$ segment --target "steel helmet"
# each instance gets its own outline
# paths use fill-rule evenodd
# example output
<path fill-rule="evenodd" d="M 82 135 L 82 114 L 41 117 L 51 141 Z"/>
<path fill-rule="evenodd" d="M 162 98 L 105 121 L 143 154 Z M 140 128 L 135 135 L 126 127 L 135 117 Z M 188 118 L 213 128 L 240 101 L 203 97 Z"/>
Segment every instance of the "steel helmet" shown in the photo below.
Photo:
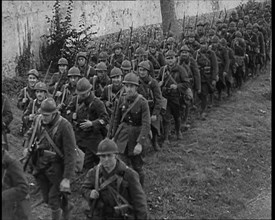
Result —
<path fill-rule="evenodd" d="M 212 36 L 216 34 L 215 29 L 210 29 L 209 31 L 209 35 Z"/>
<path fill-rule="evenodd" d="M 171 50 L 170 50 L 166 52 L 165 57 L 166 58 L 171 57 L 175 57 L 176 55 L 175 51 Z"/>
<path fill-rule="evenodd" d="M 124 70 L 129 70 L 133 67 L 131 67 L 131 62 L 128 60 L 124 60 L 121 65 L 121 69 Z"/>
<path fill-rule="evenodd" d="M 103 62 L 101 62 L 97 64 L 95 70 L 98 71 L 107 71 L 107 65 Z"/>
<path fill-rule="evenodd" d="M 254 28 L 258 28 L 259 30 L 259 26 L 258 23 L 254 23 L 252 27 L 254 30 Z"/>
<path fill-rule="evenodd" d="M 242 37 L 242 33 L 240 31 L 236 31 L 235 33 L 235 37 L 237 37 L 241 38 Z"/>
<path fill-rule="evenodd" d="M 237 13 L 236 9 L 235 11 L 234 9 L 231 13 L 232 15 L 236 15 Z"/>
<path fill-rule="evenodd" d="M 85 52 L 79 52 L 77 55 L 77 59 L 80 57 L 82 57 L 86 59 L 87 61 L 87 53 Z"/>
<path fill-rule="evenodd" d="M 66 58 L 60 58 L 58 61 L 58 65 L 68 65 L 68 62 Z"/>
<path fill-rule="evenodd" d="M 145 52 L 144 48 L 140 47 L 138 47 L 135 52 L 136 55 L 147 55 L 146 50 Z"/>
<path fill-rule="evenodd" d="M 200 26 L 204 26 L 203 22 L 202 21 L 198 21 L 197 26 L 197 27 Z"/>
<path fill-rule="evenodd" d="M 100 52 L 98 59 L 101 60 L 107 61 L 106 60 L 108 59 L 108 55 L 106 51 L 102 51 L 104 52 Z"/>
<path fill-rule="evenodd" d="M 96 48 L 96 43 L 93 41 L 91 41 L 87 46 L 88 49 Z"/>
<path fill-rule="evenodd" d="M 74 66 L 73 67 L 69 69 L 67 77 L 68 75 L 68 77 L 73 76 L 77 76 L 81 77 L 81 74 L 79 68 L 78 68 Z"/>
<path fill-rule="evenodd" d="M 147 61 L 143 61 L 138 64 L 138 67 L 141 67 L 147 70 L 148 71 L 150 71 L 150 65 L 148 59 Z"/>
<path fill-rule="evenodd" d="M 117 42 L 115 44 L 114 42 L 113 50 L 118 49 L 118 48 L 123 49 L 122 45 L 120 44 L 122 43 Z"/>
<path fill-rule="evenodd" d="M 119 68 L 115 67 L 111 70 L 110 74 L 110 78 L 117 76 L 118 76 L 121 75 L 119 76 L 123 75 L 122 70 Z"/>
<path fill-rule="evenodd" d="M 204 36 L 200 38 L 200 42 L 201 44 L 208 43 L 208 38 Z"/>
<path fill-rule="evenodd" d="M 236 23 L 232 21 L 231 23 L 230 21 L 229 27 L 236 27 Z"/>
<path fill-rule="evenodd" d="M 249 23 L 246 25 L 246 29 L 252 29 L 252 25 L 253 24 Z"/>
<path fill-rule="evenodd" d="M 158 45 L 158 41 L 156 40 L 151 40 L 149 43 L 149 47 L 157 47 Z"/>
<path fill-rule="evenodd" d="M 119 153 L 117 144 L 112 140 L 108 138 L 103 139 L 99 144 L 98 147 L 97 155 L 102 155 L 111 154 L 115 154 Z"/>
<path fill-rule="evenodd" d="M 28 73 L 27 75 L 33 75 L 37 78 L 39 78 L 39 72 L 35 69 L 31 69 Z"/>
<path fill-rule="evenodd" d="M 37 90 L 45 91 L 47 93 L 48 92 L 46 84 L 42 82 L 37 82 L 34 87 L 35 92 Z"/>
<path fill-rule="evenodd" d="M 224 22 L 220 19 L 219 18 L 216 22 L 216 24 L 220 24 Z"/>
<path fill-rule="evenodd" d="M 219 41 L 219 37 L 216 35 L 214 35 L 211 39 L 211 43 L 218 43 Z"/>
<path fill-rule="evenodd" d="M 180 52 L 185 51 L 190 52 L 190 50 L 188 46 L 187 45 L 183 45 L 180 49 Z"/>
<path fill-rule="evenodd" d="M 227 24 L 225 23 L 222 24 L 222 30 L 223 28 L 227 29 Z"/>
<path fill-rule="evenodd" d="M 42 101 L 39 111 L 40 114 L 50 115 L 57 112 L 58 111 L 55 100 L 53 98 L 49 97 Z"/>
<path fill-rule="evenodd" d="M 223 39 L 220 39 L 220 43 L 222 46 L 226 46 L 227 44 L 227 40 L 225 38 L 221 38 Z"/>
<path fill-rule="evenodd" d="M 167 40 L 167 44 L 170 44 L 171 42 L 171 44 L 175 42 L 175 38 L 173 37 L 169 37 Z"/>
<path fill-rule="evenodd" d="M 193 31 L 191 32 L 190 32 L 188 37 L 195 37 L 195 32 Z"/>
<path fill-rule="evenodd" d="M 124 79 L 123 83 L 125 84 L 129 83 L 127 84 L 133 84 L 137 86 L 139 85 L 139 78 L 135 73 L 131 72 L 127 74 L 126 75 L 124 78 Z"/>
<path fill-rule="evenodd" d="M 84 94 L 88 92 L 92 89 L 92 86 L 87 78 L 84 77 L 78 80 L 80 81 L 77 82 L 76 89 L 76 94 L 80 95 L 83 94 Z"/>

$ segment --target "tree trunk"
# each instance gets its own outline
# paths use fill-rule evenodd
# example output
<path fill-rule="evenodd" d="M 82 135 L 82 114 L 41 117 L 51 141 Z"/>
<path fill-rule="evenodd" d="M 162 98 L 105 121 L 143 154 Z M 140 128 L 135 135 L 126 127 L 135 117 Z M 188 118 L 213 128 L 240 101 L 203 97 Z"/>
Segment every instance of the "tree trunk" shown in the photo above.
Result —
<path fill-rule="evenodd" d="M 164 36 L 169 30 L 169 26 L 171 22 L 171 26 L 170 31 L 173 33 L 174 37 L 178 38 L 180 35 L 181 29 L 180 25 L 177 21 L 175 10 L 175 4 L 174 0 L 160 0 L 161 11 L 162 19 L 162 23 Z"/>

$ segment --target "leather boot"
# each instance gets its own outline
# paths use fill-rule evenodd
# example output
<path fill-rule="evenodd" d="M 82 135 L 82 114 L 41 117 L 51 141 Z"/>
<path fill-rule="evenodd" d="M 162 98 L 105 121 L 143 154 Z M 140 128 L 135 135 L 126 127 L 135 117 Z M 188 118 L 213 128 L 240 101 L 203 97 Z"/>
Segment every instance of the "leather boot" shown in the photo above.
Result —
<path fill-rule="evenodd" d="M 62 214 L 62 220 L 70 220 L 71 218 L 71 214 L 74 207 L 74 206 L 73 204 L 69 202 L 67 206 L 65 207 L 64 208 Z"/>
<path fill-rule="evenodd" d="M 157 140 L 157 136 L 154 134 L 153 133 L 152 144 L 155 151 L 159 151 L 160 149 L 160 147 Z"/>
<path fill-rule="evenodd" d="M 60 208 L 56 210 L 52 210 L 52 220 L 61 220 L 62 210 L 61 208 Z"/>
<path fill-rule="evenodd" d="M 169 132 L 169 125 L 164 125 L 164 141 L 162 145 L 164 147 L 168 147 L 168 146 L 170 143 L 169 138 L 168 140 Z"/>

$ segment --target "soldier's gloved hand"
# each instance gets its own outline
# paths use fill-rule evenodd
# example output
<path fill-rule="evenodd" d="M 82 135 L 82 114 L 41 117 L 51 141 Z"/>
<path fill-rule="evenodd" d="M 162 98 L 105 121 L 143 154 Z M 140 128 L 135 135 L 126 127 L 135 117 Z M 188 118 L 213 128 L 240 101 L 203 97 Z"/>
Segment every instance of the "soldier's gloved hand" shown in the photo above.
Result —
<path fill-rule="evenodd" d="M 64 105 L 65 107 L 65 104 L 63 103 L 61 103 L 57 105 L 57 109 L 62 109 Z"/>
<path fill-rule="evenodd" d="M 111 103 L 112 102 L 106 101 L 105 103 L 106 107 L 110 107 Z"/>
<path fill-rule="evenodd" d="M 94 189 L 94 190 L 91 191 L 90 196 L 91 199 L 98 199 L 99 197 L 99 192 L 98 191 Z"/>
<path fill-rule="evenodd" d="M 65 178 L 61 181 L 60 186 L 60 191 L 62 192 L 66 192 L 71 193 L 70 186 L 70 180 L 66 178 Z"/>
<path fill-rule="evenodd" d="M 22 102 L 25 103 L 28 101 L 28 98 L 23 98 Z"/>
<path fill-rule="evenodd" d="M 93 125 L 93 122 L 89 120 L 85 119 L 85 122 L 80 123 L 80 128 L 83 129 L 90 127 Z"/>
<path fill-rule="evenodd" d="M 151 121 L 156 121 L 157 120 L 157 116 L 156 115 L 152 115 L 151 117 Z"/>
<path fill-rule="evenodd" d="M 138 142 L 134 149 L 133 153 L 135 154 L 133 155 L 137 155 L 140 154 L 142 151 L 142 145 L 139 143 Z"/>
<path fill-rule="evenodd" d="M 55 95 L 56 96 L 58 97 L 62 95 L 62 92 L 61 91 L 57 91 Z"/>
<path fill-rule="evenodd" d="M 169 86 L 171 87 L 169 88 L 173 89 L 177 89 L 177 85 L 173 84 Z"/>
<path fill-rule="evenodd" d="M 29 120 L 33 121 L 33 120 L 35 116 L 35 114 L 30 114 L 29 116 Z"/>

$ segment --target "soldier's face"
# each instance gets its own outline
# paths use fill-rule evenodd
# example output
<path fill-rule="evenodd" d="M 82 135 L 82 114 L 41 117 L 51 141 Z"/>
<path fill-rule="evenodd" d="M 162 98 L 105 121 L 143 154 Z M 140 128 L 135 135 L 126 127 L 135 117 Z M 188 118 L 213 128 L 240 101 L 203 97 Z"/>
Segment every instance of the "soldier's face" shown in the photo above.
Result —
<path fill-rule="evenodd" d="M 115 54 L 118 55 L 120 54 L 122 50 L 120 49 L 122 48 L 116 48 L 115 50 Z"/>
<path fill-rule="evenodd" d="M 244 17 L 244 20 L 243 20 L 245 24 L 249 23 L 249 18 L 248 17 Z"/>
<path fill-rule="evenodd" d="M 137 86 L 133 84 L 126 83 L 125 85 L 125 89 L 127 96 L 132 96 L 136 94 L 137 90 Z"/>
<path fill-rule="evenodd" d="M 96 71 L 96 72 L 99 79 L 103 79 L 105 77 L 106 73 L 106 72 L 102 70 L 100 70 Z"/>
<path fill-rule="evenodd" d="M 107 172 L 110 172 L 115 168 L 116 164 L 116 158 L 115 154 L 104 154 L 106 155 L 101 155 L 99 156 L 100 160 L 100 162 L 104 168 Z"/>
<path fill-rule="evenodd" d="M 206 43 L 201 43 L 201 51 L 206 51 L 208 47 L 208 44 Z"/>
<path fill-rule="evenodd" d="M 70 84 L 74 86 L 76 86 L 77 82 L 78 82 L 79 78 L 78 76 L 70 76 L 69 79 Z"/>
<path fill-rule="evenodd" d="M 54 118 L 55 114 L 40 114 L 42 115 L 41 119 L 42 117 L 42 122 L 45 124 L 49 124 L 51 121 L 52 123 L 52 121 Z"/>
<path fill-rule="evenodd" d="M 113 77 L 112 78 L 112 84 L 116 85 L 120 85 L 122 80 L 122 76 L 118 75 Z"/>
<path fill-rule="evenodd" d="M 46 92 L 41 90 L 36 90 L 35 93 L 38 100 L 40 101 L 44 100 L 46 96 Z"/>
<path fill-rule="evenodd" d="M 186 60 L 189 56 L 189 52 L 187 51 L 182 51 L 180 54 L 182 59 Z"/>
<path fill-rule="evenodd" d="M 122 69 L 123 74 L 124 76 L 132 71 L 127 69 Z"/>
<path fill-rule="evenodd" d="M 203 32 L 203 26 L 197 26 L 197 30 L 199 33 Z"/>
<path fill-rule="evenodd" d="M 34 87 L 37 81 L 37 80 L 36 76 L 32 75 L 28 75 L 28 82 L 30 87 Z"/>
<path fill-rule="evenodd" d="M 83 94 L 78 94 L 78 97 L 80 101 L 82 101 L 89 97 L 90 93 L 90 92 L 90 91 Z"/>
<path fill-rule="evenodd" d="M 60 73 L 64 73 L 67 69 L 67 65 L 60 65 L 58 66 L 59 70 Z"/>
<path fill-rule="evenodd" d="M 174 56 L 169 56 L 171 57 L 166 57 L 165 60 L 168 65 L 171 66 L 176 62 L 176 57 Z"/>
<path fill-rule="evenodd" d="M 78 60 L 78 65 L 82 67 L 83 66 L 85 65 L 86 61 L 87 60 L 83 57 L 79 57 Z"/>
<path fill-rule="evenodd" d="M 253 32 L 256 33 L 258 33 L 258 28 L 253 28 Z"/>
<path fill-rule="evenodd" d="M 147 76 L 148 74 L 148 70 L 144 69 L 146 68 L 140 67 L 138 69 L 138 73 L 141 78 L 143 78 Z"/>
<path fill-rule="evenodd" d="M 252 33 L 252 29 L 247 29 L 247 33 L 250 34 Z"/>
<path fill-rule="evenodd" d="M 150 46 L 149 49 L 151 53 L 155 53 L 156 51 L 156 47 Z"/>
<path fill-rule="evenodd" d="M 195 38 L 193 37 L 189 37 L 188 40 L 188 42 L 193 43 L 195 40 Z"/>
<path fill-rule="evenodd" d="M 218 48 L 218 43 L 212 43 L 212 49 L 214 49 Z"/>

